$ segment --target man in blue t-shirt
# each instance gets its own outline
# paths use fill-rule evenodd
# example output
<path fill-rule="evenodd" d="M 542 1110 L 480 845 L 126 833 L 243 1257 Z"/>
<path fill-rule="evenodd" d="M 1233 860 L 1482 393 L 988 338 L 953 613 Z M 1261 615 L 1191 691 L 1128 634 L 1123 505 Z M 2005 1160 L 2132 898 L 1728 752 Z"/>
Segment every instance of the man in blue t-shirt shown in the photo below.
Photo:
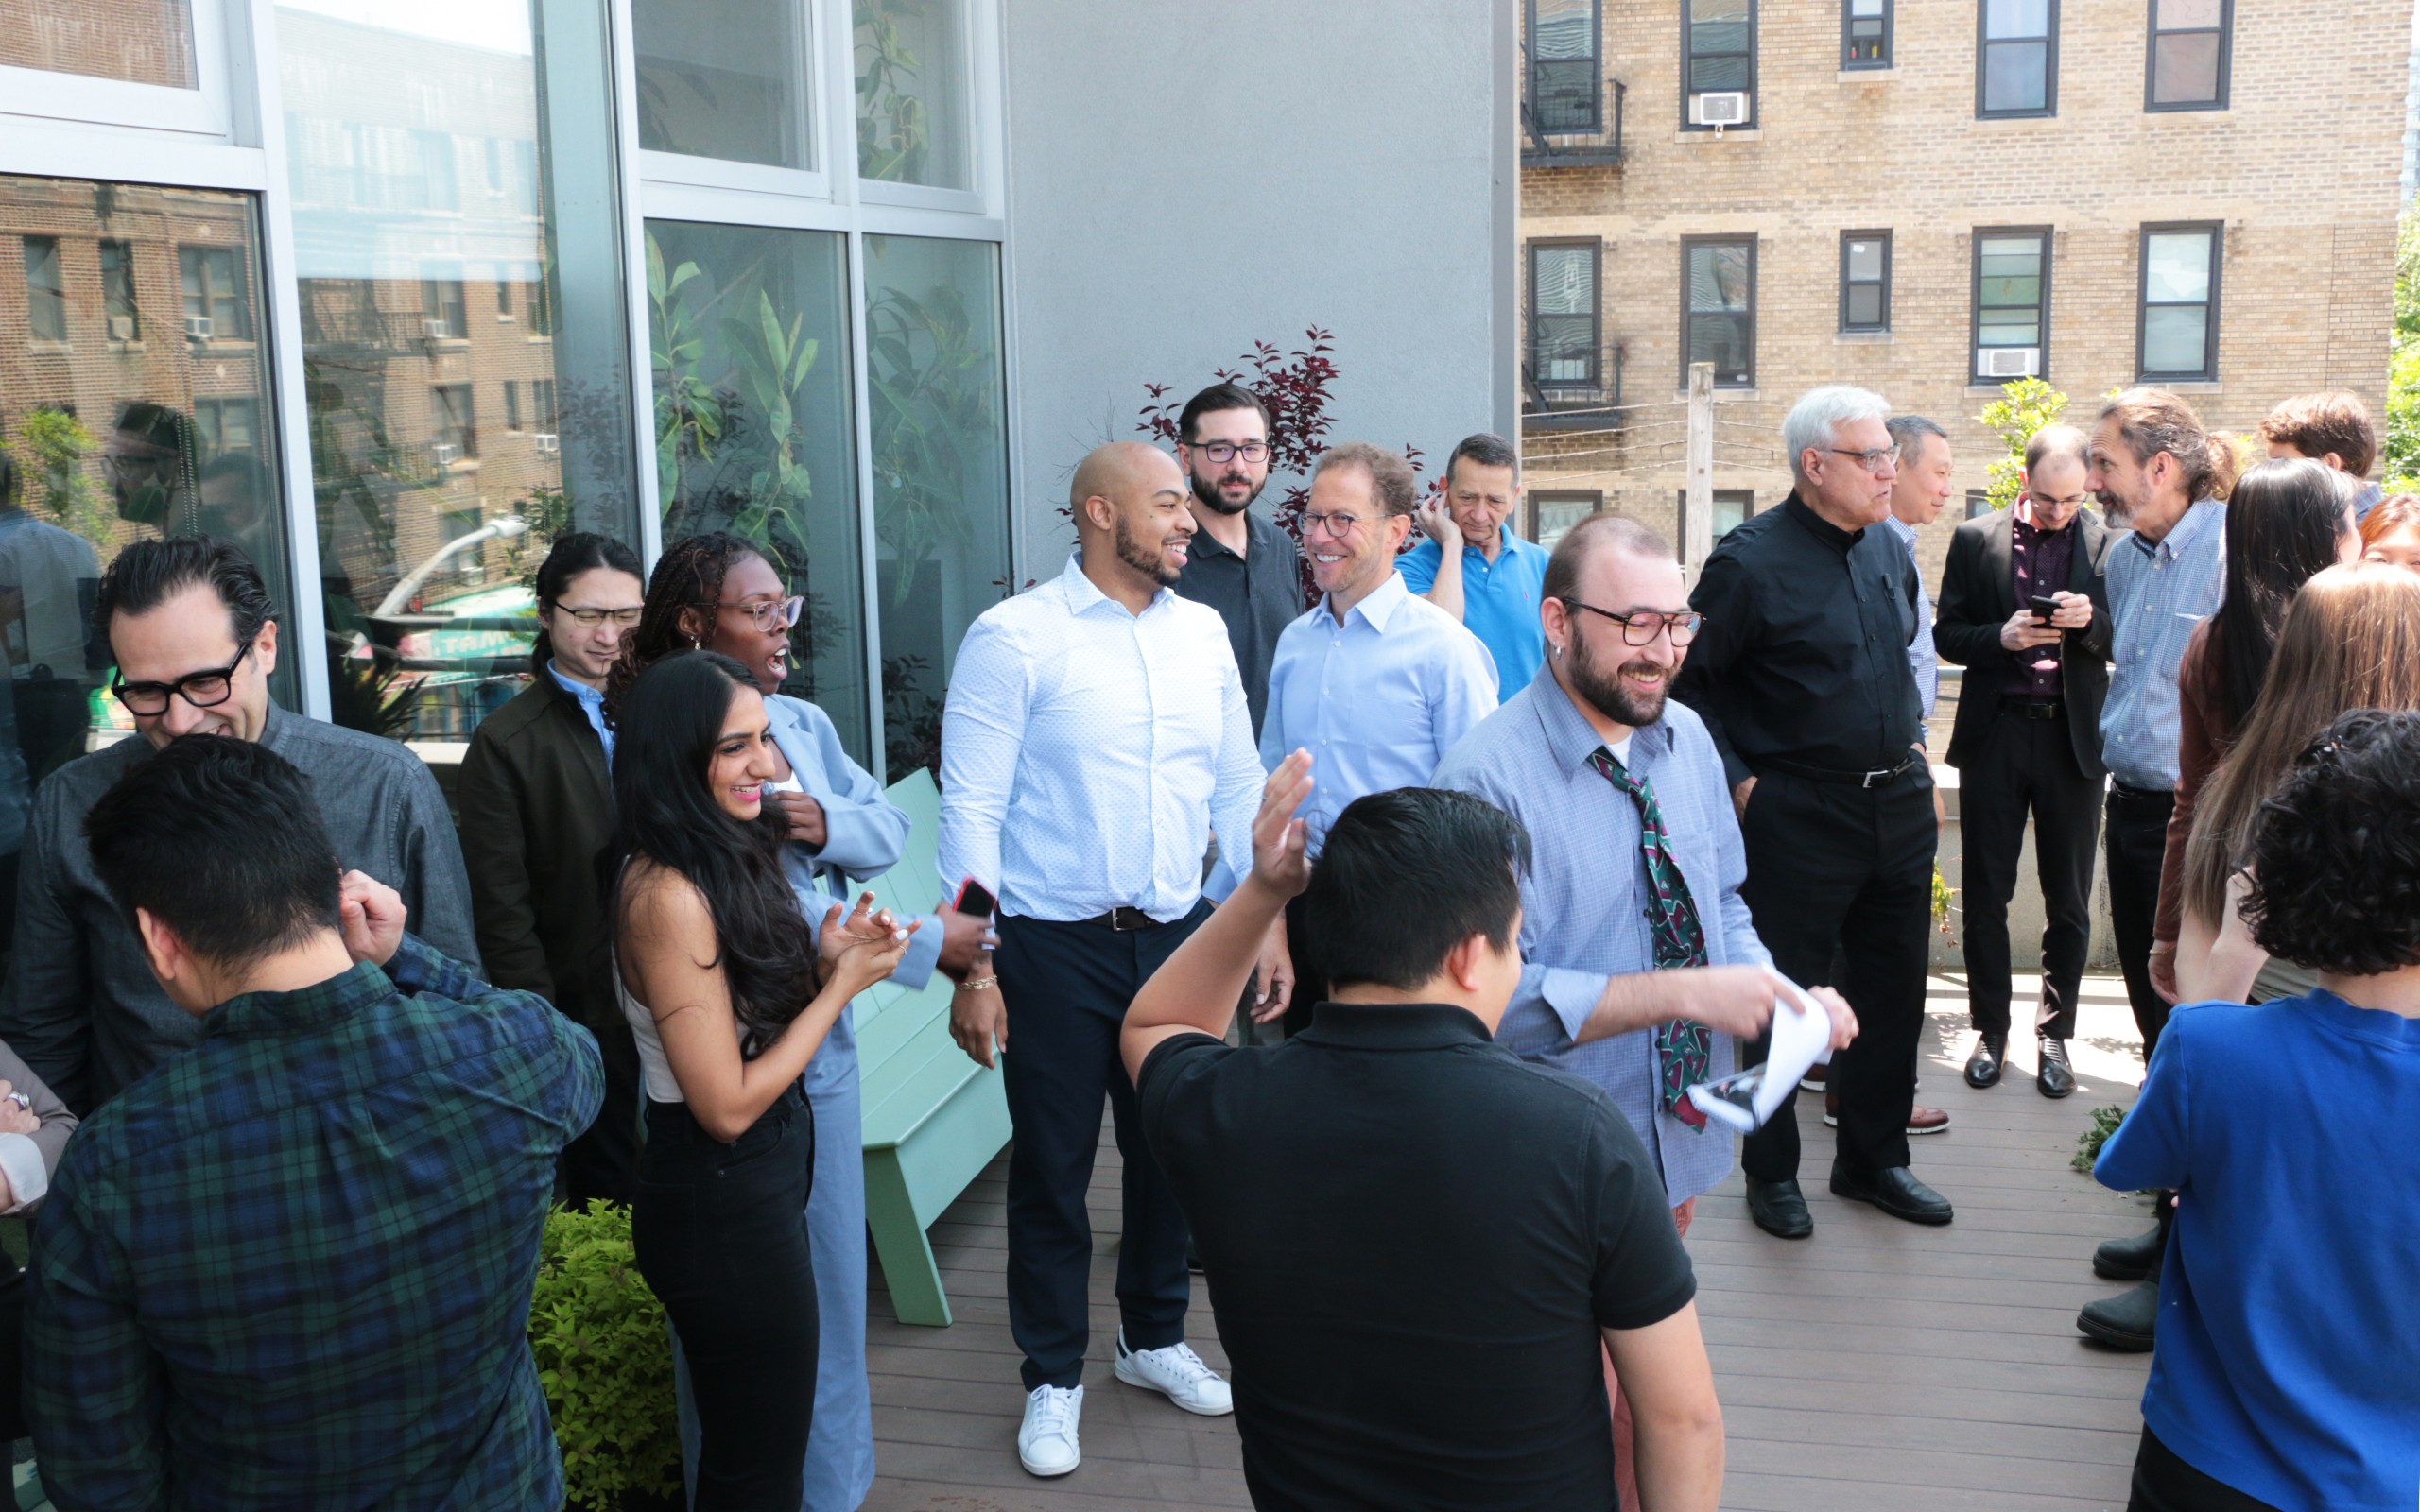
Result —
<path fill-rule="evenodd" d="M 1539 602 L 1549 551 L 1516 535 L 1511 522 L 1518 501 L 1518 455 L 1510 443 L 1495 435 L 1483 433 L 1465 438 L 1450 454 L 1445 468 L 1443 498 L 1431 498 L 1419 508 L 1418 523 L 1430 538 L 1400 559 L 1399 569 L 1409 589 L 1458 617 L 1487 647 L 1497 668 L 1499 698 L 1529 686 L 1545 658 Z"/>

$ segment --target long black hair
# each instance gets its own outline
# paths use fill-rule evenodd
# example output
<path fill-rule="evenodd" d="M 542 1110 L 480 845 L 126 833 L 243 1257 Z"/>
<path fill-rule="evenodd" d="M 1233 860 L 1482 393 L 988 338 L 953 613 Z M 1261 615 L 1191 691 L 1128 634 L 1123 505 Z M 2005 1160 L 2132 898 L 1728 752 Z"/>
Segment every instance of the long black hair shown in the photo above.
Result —
<path fill-rule="evenodd" d="M 2213 618 L 2210 650 L 2221 657 L 2221 701 L 2230 728 L 2240 732 L 2262 686 L 2285 613 L 2298 589 L 2315 574 L 2337 563 L 2339 546 L 2350 513 L 2329 468 L 2307 458 L 2267 460 L 2247 471 L 2236 484 L 2227 505 L 2223 598 Z"/>
<path fill-rule="evenodd" d="M 752 1057 L 785 1029 L 815 994 L 816 934 L 801 912 L 781 864 L 782 828 L 769 808 L 757 821 L 737 821 L 718 804 L 709 785 L 710 766 L 735 696 L 757 687 L 739 662 L 717 652 L 684 651 L 659 660 L 635 680 L 625 700 L 612 771 L 616 815 L 614 837 L 603 856 L 607 951 L 617 954 L 621 940 L 621 869 L 630 857 L 642 856 L 688 879 L 709 903 L 734 1013 L 744 1033 L 743 1053 Z"/>
<path fill-rule="evenodd" d="M 630 547 L 605 535 L 582 531 L 558 536 L 537 572 L 533 585 L 541 623 L 530 652 L 532 676 L 544 677 L 554 652 L 545 621 L 573 579 L 586 572 L 602 568 L 624 573 L 644 583 L 645 574 L 638 557 Z"/>
<path fill-rule="evenodd" d="M 684 648 L 679 621 L 684 608 L 719 604 L 724 580 L 732 565 L 745 557 L 763 555 L 755 545 L 728 532 L 713 532 L 684 538 L 666 547 L 648 581 L 641 621 L 626 638 L 604 688 L 606 714 L 618 732 L 621 708 L 639 676 L 656 662 Z"/>

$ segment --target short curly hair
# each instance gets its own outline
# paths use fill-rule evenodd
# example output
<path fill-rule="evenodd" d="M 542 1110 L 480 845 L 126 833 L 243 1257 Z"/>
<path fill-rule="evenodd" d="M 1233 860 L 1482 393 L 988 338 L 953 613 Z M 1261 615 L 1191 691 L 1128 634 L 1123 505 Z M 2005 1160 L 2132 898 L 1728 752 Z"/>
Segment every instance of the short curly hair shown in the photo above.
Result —
<path fill-rule="evenodd" d="M 2250 858 L 2254 883 L 2242 913 L 2256 941 L 2270 954 L 2306 968 L 2346 976 L 2375 975 L 2420 964 L 2420 713 L 2359 710 L 2341 715 L 2308 747 L 2260 810 Z"/>

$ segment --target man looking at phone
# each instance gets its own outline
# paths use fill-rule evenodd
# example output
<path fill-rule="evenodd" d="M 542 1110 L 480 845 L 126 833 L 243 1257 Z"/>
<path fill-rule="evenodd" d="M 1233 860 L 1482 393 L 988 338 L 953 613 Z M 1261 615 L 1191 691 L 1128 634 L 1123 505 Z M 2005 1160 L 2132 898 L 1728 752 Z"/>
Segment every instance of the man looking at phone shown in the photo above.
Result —
<path fill-rule="evenodd" d="M 2103 561 L 2113 537 L 2086 504 L 2090 438 L 2079 428 L 2057 424 L 2037 433 L 2026 447 L 2023 491 L 2013 507 L 1961 524 L 1950 540 L 1937 634 L 1944 660 L 1969 668 L 1945 760 L 1960 769 L 1969 1020 L 1979 1038 L 1964 1073 L 1970 1086 L 1986 1089 L 2000 1080 L 2011 1026 L 2011 948 L 2007 919 L 2031 813 L 2045 916 L 2036 1021 L 2038 1091 L 2047 1097 L 2066 1097 L 2076 1086 L 2066 1054 L 2089 938 L 2091 884 L 2104 776 L 2099 734 L 2112 630 Z"/>

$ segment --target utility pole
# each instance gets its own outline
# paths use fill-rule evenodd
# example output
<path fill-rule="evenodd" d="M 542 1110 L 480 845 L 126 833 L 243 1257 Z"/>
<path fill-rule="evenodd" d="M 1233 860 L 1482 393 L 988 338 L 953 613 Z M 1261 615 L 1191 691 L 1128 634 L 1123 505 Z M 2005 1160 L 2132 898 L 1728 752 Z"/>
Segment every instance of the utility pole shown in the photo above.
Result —
<path fill-rule="evenodd" d="M 1692 587 L 1712 549 L 1713 363 L 1698 361 L 1688 368 L 1686 401 L 1686 484 L 1682 526 L 1681 558 L 1686 582 Z"/>

